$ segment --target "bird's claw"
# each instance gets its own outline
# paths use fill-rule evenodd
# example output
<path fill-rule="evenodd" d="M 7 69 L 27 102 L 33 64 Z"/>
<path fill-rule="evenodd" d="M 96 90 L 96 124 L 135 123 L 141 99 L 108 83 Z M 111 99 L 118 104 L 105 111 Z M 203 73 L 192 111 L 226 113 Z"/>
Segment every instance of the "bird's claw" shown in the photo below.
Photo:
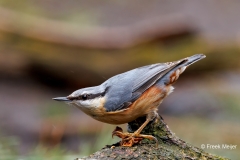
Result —
<path fill-rule="evenodd" d="M 133 146 L 133 145 L 138 143 L 145 138 L 152 140 L 155 140 L 157 145 L 158 143 L 157 139 L 153 136 L 149 135 L 145 135 L 133 133 L 127 133 L 129 132 L 123 133 L 123 132 L 122 128 L 121 128 L 117 126 L 113 132 L 112 133 L 112 137 L 115 136 L 116 136 L 122 139 L 122 141 L 120 143 L 121 146 L 125 146 L 129 147 Z"/>

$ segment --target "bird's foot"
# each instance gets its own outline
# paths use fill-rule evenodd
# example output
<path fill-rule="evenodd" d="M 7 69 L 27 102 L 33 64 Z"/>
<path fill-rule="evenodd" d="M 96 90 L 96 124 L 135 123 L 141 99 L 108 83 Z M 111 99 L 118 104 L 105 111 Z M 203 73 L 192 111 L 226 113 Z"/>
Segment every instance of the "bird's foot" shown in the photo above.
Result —
<path fill-rule="evenodd" d="M 129 147 L 133 146 L 133 145 L 138 143 L 143 139 L 145 138 L 151 140 L 155 140 L 156 144 L 158 144 L 158 143 L 157 139 L 154 136 L 150 135 L 146 135 L 140 134 L 133 132 L 135 133 L 131 133 L 125 132 L 124 134 L 122 129 L 123 128 L 121 128 L 117 126 L 115 130 L 112 132 L 112 136 L 117 136 L 123 140 L 120 143 L 121 146 L 125 146 Z"/>

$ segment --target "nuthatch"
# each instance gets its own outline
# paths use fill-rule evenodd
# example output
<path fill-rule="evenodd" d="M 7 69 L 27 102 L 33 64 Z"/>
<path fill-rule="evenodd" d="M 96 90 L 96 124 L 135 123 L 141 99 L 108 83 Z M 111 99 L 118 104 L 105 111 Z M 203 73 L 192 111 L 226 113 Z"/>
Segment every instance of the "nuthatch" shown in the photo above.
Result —
<path fill-rule="evenodd" d="M 170 94 L 173 90 L 172 84 L 177 80 L 179 76 L 188 66 L 201 59 L 205 58 L 205 55 L 201 54 L 197 54 L 177 61 L 164 63 L 159 63 L 140 67 L 112 77 L 100 85 L 98 86 L 80 89 L 75 91 L 67 97 L 52 98 L 55 100 L 62 101 L 75 106 L 91 117 L 99 121 L 111 124 L 122 124 L 130 122 L 140 117 L 146 116 L 146 121 L 133 133 L 124 133 L 120 130 L 115 130 L 113 134 L 122 138 L 121 146 L 131 146 L 135 143 L 139 142 L 142 138 L 147 138 L 151 140 L 156 140 L 155 136 L 140 134 L 144 127 L 151 121 L 158 116 L 157 110 L 164 98 Z"/>

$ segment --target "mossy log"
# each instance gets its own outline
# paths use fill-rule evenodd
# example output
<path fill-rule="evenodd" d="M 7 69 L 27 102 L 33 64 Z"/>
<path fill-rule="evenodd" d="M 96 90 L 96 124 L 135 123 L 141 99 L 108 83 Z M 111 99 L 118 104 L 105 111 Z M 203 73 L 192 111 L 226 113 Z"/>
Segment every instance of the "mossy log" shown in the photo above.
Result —
<path fill-rule="evenodd" d="M 201 149 L 193 146 L 189 144 L 177 137 L 175 135 L 169 128 L 163 120 L 162 118 L 157 118 L 152 122 L 147 125 L 141 133 L 144 134 L 150 134 L 156 137 L 158 141 L 158 145 L 155 144 L 155 141 L 152 141 L 145 139 L 138 144 L 131 147 L 125 147 L 119 146 L 119 142 L 112 145 L 108 145 L 99 151 L 94 153 L 88 157 L 80 158 L 75 159 L 79 160 L 81 159 L 85 160 L 96 159 L 109 159 L 113 160 L 124 159 L 177 159 L 196 160 L 200 159 L 209 160 L 226 160 L 229 158 L 225 158 L 208 153 Z M 128 123 L 128 132 L 133 132 L 145 121 L 145 117 L 142 117 L 132 122 Z"/>

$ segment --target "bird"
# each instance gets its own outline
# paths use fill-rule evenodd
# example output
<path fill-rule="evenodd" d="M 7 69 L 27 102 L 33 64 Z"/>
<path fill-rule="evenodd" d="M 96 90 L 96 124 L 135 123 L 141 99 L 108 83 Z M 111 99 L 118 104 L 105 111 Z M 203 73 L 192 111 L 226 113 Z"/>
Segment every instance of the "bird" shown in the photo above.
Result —
<path fill-rule="evenodd" d="M 135 132 L 131 133 L 127 132 L 123 133 L 121 128 L 117 127 L 113 132 L 112 136 L 114 135 L 123 139 L 120 141 L 121 146 L 126 146 L 130 147 L 144 139 L 157 140 L 154 136 L 141 134 L 141 132 L 147 124 L 155 119 L 158 115 L 158 108 L 162 102 L 174 89 L 173 85 L 188 66 L 206 57 L 204 54 L 195 54 L 195 55 L 171 62 L 152 64 L 137 68 L 131 70 L 114 76 L 108 79 L 100 85 L 96 86 L 79 89 L 68 95 L 70 96 L 53 98 L 53 100 L 66 102 L 67 104 L 72 105 L 78 108 L 88 115 L 97 120 L 106 123 L 115 125 L 127 123 L 131 122 L 140 117 L 146 117 L 145 121 Z"/>

